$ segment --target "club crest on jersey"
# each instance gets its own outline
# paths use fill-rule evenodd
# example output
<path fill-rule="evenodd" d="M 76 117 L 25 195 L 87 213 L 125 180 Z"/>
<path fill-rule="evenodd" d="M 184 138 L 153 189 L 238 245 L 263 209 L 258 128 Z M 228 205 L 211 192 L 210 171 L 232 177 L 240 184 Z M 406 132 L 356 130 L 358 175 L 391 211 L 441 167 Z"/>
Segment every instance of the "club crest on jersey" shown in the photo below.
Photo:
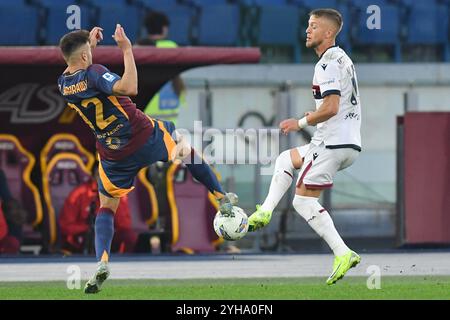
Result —
<path fill-rule="evenodd" d="M 317 85 L 313 85 L 312 88 L 312 92 L 314 99 L 322 99 L 321 91 L 320 90 L 320 86 Z"/>
<path fill-rule="evenodd" d="M 120 148 L 121 142 L 119 138 L 113 137 L 107 137 L 105 141 L 108 148 L 114 150 L 116 150 Z"/>

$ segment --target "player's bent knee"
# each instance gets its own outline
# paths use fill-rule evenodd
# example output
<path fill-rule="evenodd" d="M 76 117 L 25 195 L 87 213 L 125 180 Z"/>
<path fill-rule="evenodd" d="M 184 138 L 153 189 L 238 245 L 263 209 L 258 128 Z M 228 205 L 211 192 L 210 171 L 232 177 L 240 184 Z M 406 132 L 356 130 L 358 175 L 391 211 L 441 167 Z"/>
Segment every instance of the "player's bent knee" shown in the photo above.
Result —
<path fill-rule="evenodd" d="M 281 172 L 285 172 L 289 174 L 292 178 L 293 176 L 294 166 L 293 166 L 289 150 L 287 150 L 283 152 L 277 157 L 275 164 L 275 173 Z"/>
<path fill-rule="evenodd" d="M 289 150 L 292 165 L 295 169 L 299 169 L 301 168 L 303 164 L 303 160 L 298 150 L 298 148 L 294 148 Z"/>
<path fill-rule="evenodd" d="M 297 195 L 294 198 L 293 203 L 292 201 L 293 206 L 297 212 L 301 216 L 308 222 L 314 218 L 319 212 L 322 208 L 320 204 L 319 203 L 317 198 L 301 196 Z"/>
<path fill-rule="evenodd" d="M 100 197 L 100 207 L 102 208 L 106 208 L 111 210 L 115 213 L 116 212 L 120 202 L 120 198 L 111 198 L 99 193 Z"/>

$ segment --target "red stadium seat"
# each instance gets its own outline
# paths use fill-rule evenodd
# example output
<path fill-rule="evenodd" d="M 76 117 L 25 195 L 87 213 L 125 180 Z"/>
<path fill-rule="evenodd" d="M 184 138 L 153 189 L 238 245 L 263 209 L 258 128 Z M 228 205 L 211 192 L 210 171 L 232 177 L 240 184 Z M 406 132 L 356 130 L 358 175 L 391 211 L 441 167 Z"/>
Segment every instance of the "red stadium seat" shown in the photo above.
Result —
<path fill-rule="evenodd" d="M 218 209 L 216 201 L 213 195 L 202 184 L 195 180 L 184 165 L 176 164 L 172 164 L 167 173 L 167 194 L 169 201 L 171 211 L 172 227 L 172 251 L 177 252 L 194 253 L 199 252 L 206 253 L 215 251 L 217 245 L 224 241 L 216 235 L 213 228 L 213 220 Z"/>
<path fill-rule="evenodd" d="M 154 188 L 147 178 L 147 174 L 148 168 L 143 168 L 138 174 L 135 180 L 135 189 L 128 194 L 128 200 L 132 221 L 132 229 L 138 233 L 148 232 L 150 227 L 154 225 L 158 218 L 158 213 L 159 209 Z"/>
<path fill-rule="evenodd" d="M 91 177 L 91 173 L 78 155 L 71 153 L 63 152 L 55 155 L 50 161 L 43 174 L 43 191 L 48 213 L 49 239 L 50 246 L 55 246 L 58 237 L 57 222 L 57 217 L 63 205 L 66 198 L 73 189 L 77 186 L 88 181 Z"/>
<path fill-rule="evenodd" d="M 42 177 L 42 185 L 47 208 L 47 215 L 49 219 L 47 223 L 49 230 L 49 234 L 50 244 L 55 244 L 58 232 L 54 220 L 59 212 L 59 209 L 55 210 L 55 208 L 49 207 L 48 195 L 49 189 L 47 175 L 46 175 L 49 164 L 57 154 L 66 153 L 76 155 L 84 165 L 88 172 L 91 172 L 92 167 L 95 162 L 95 159 L 91 152 L 90 152 L 84 148 L 79 140 L 75 135 L 68 133 L 59 133 L 50 137 L 50 138 L 41 151 L 40 156 L 40 161 Z M 66 188 L 70 191 L 77 185 L 73 185 Z M 58 204 L 57 207 L 59 208 L 59 200 L 57 200 Z"/>
<path fill-rule="evenodd" d="M 42 222 L 43 214 L 42 204 L 38 188 L 35 185 L 31 180 L 31 173 L 35 163 L 35 159 L 33 155 L 25 149 L 20 142 L 15 136 L 8 134 L 0 134 L 0 167 L 5 173 L 12 196 L 22 203 L 28 214 L 28 224 L 25 228 L 25 238 L 27 232 L 32 232 L 32 227 L 36 227 Z"/>
<path fill-rule="evenodd" d="M 94 163 L 95 159 L 91 152 L 90 152 L 83 147 L 79 140 L 75 135 L 67 133 L 60 133 L 52 136 L 48 141 L 42 150 L 40 155 L 40 159 L 41 171 L 43 174 L 46 170 L 46 167 L 52 158 L 58 153 L 65 152 L 74 153 L 78 155 L 86 166 L 90 172 Z"/>

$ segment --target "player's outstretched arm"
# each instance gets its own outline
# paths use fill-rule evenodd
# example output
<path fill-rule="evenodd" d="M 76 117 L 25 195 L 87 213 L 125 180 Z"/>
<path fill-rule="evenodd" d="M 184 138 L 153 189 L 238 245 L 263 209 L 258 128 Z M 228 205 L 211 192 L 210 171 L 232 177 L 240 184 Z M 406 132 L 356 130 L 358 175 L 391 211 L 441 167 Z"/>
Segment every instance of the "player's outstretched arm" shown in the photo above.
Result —
<path fill-rule="evenodd" d="M 322 122 L 326 121 L 337 114 L 339 110 L 340 95 L 332 94 L 325 97 L 321 106 L 316 111 L 312 112 L 307 112 L 303 118 L 299 120 L 294 118 L 283 120 L 280 124 L 280 128 L 283 134 L 287 134 L 292 131 L 297 131 L 302 129 L 309 125 L 315 125 Z"/>
<path fill-rule="evenodd" d="M 130 41 L 126 35 L 123 28 L 120 24 L 117 23 L 115 33 L 113 36 L 119 47 L 122 50 L 124 58 L 124 72 L 122 78 L 115 83 L 112 91 L 114 95 L 119 95 L 136 96 L 138 93 L 138 82 L 137 71 L 135 62 L 132 50 L 132 46 Z"/>

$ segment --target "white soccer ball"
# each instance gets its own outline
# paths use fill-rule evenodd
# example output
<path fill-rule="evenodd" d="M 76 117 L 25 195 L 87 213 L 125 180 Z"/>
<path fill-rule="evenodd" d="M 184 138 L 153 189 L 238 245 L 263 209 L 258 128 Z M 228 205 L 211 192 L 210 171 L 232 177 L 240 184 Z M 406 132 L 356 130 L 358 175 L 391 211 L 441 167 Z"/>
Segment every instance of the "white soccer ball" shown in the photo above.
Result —
<path fill-rule="evenodd" d="M 216 213 L 214 220 L 214 230 L 218 236 L 230 241 L 234 241 L 240 239 L 246 235 L 248 231 L 248 218 L 246 214 L 242 208 L 233 205 L 232 215 L 228 216 L 222 214 L 220 211 Z"/>

